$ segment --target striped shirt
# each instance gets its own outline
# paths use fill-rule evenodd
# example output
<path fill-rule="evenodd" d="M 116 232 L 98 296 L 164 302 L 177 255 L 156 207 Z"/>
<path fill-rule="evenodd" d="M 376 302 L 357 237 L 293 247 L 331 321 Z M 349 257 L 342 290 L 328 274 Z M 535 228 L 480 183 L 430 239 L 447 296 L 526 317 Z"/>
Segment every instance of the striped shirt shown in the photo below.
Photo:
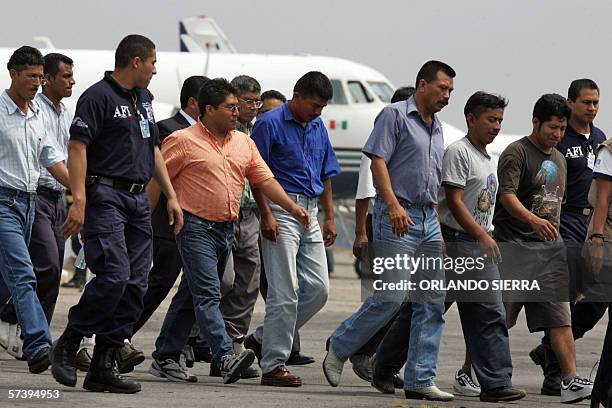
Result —
<path fill-rule="evenodd" d="M 38 93 L 35 99 L 40 108 L 46 132 L 52 145 L 57 151 L 62 153 L 66 158 L 68 153 L 67 151 L 70 135 L 69 130 L 73 119 L 73 115 L 65 106 L 61 101 L 59 113 L 53 104 L 43 93 Z M 42 168 L 39 180 L 38 185 L 58 191 L 64 191 L 64 186 L 60 183 L 50 174 L 46 168 Z"/>
<path fill-rule="evenodd" d="M 65 159 L 61 152 L 56 151 L 46 134 L 39 105 L 35 100 L 29 102 L 27 113 L 23 113 L 12 100 L 5 90 L 0 96 L 0 186 L 27 192 L 35 192 L 38 185 L 41 169 L 51 167 Z"/>
<path fill-rule="evenodd" d="M 254 187 L 274 176 L 262 158 L 254 142 L 244 133 L 237 131 L 229 132 L 221 146 L 216 137 L 199 121 L 195 125 L 176 131 L 163 140 L 162 150 L 169 176 L 182 209 L 204 219 L 217 222 L 234 221 L 238 219 L 245 177 Z"/>

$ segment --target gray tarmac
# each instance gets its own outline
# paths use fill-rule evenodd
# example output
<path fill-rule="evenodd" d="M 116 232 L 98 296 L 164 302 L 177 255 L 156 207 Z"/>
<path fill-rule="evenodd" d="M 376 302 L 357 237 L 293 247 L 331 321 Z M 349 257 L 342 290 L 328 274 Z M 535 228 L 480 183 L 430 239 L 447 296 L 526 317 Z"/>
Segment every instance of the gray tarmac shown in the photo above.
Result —
<path fill-rule="evenodd" d="M 289 368 L 303 379 L 304 386 L 290 389 L 260 386 L 258 378 L 224 386 L 221 379 L 208 376 L 209 364 L 197 362 L 192 371 L 200 379 L 194 384 L 176 383 L 154 377 L 147 372 L 151 362 L 150 356 L 171 297 L 167 299 L 133 340 L 134 344 L 145 352 L 147 360 L 128 376 L 142 383 L 142 392 L 133 395 L 102 394 L 85 391 L 81 386 L 86 373 L 79 372 L 79 380 L 76 388 L 62 386 L 55 382 L 49 370 L 40 375 L 29 374 L 26 363 L 16 360 L 0 349 L 0 407 L 26 406 L 39 407 L 43 406 L 74 407 L 115 407 L 119 408 L 138 407 L 239 407 L 243 408 L 276 407 L 318 408 L 325 407 L 550 407 L 561 406 L 558 397 L 546 397 L 539 394 L 542 377 L 540 368 L 535 366 L 528 357 L 529 350 L 538 344 L 541 336 L 528 333 L 523 313 L 518 323 L 510 332 L 510 337 L 514 369 L 513 379 L 514 385 L 527 391 L 527 397 L 520 401 L 503 404 L 480 403 L 477 398 L 459 397 L 448 403 L 433 403 L 404 399 L 403 393 L 397 392 L 395 396 L 383 395 L 352 373 L 350 362 L 346 364 L 340 387 L 333 388 L 328 385 L 322 372 L 321 363 L 325 354 L 324 348 L 325 340 L 337 325 L 359 307 L 361 298 L 360 282 L 353 271 L 350 252 L 343 250 L 336 253 L 336 268 L 331 277 L 331 291 L 329 301 L 323 310 L 301 330 L 302 349 L 305 354 L 313 355 L 317 361 L 312 365 Z M 454 305 L 446 315 L 446 325 L 441 345 L 438 368 L 437 384 L 441 389 L 452 392 L 454 372 L 461 366 L 465 350 L 457 309 Z M 607 317 L 576 344 L 578 372 L 587 378 L 600 355 Z M 67 322 L 67 309 L 78 301 L 80 294 L 79 290 L 62 288 L 52 327 L 53 338 L 58 338 Z M 9 390 L 58 390 L 59 399 L 9 399 Z M 261 323 L 264 316 L 264 302 L 259 298 L 254 314 L 252 328 Z M 589 401 L 583 401 L 576 406 L 589 406 Z"/>

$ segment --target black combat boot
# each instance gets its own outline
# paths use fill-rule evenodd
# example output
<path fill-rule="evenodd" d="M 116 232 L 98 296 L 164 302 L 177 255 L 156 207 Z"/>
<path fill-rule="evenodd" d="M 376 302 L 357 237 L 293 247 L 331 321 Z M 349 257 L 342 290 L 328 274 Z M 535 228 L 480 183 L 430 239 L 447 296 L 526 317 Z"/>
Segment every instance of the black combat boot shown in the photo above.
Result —
<path fill-rule="evenodd" d="M 141 391 L 141 384 L 127 379 L 118 374 L 116 366 L 116 355 L 120 349 L 105 346 L 95 345 L 91 365 L 83 384 L 83 388 L 90 391 L 99 392 L 105 392 L 131 394 Z"/>
<path fill-rule="evenodd" d="M 53 346 L 49 356 L 52 364 L 52 376 L 61 384 L 72 387 L 76 385 L 77 380 L 76 369 L 76 354 L 79 349 L 82 335 L 67 327 L 63 333 Z"/>

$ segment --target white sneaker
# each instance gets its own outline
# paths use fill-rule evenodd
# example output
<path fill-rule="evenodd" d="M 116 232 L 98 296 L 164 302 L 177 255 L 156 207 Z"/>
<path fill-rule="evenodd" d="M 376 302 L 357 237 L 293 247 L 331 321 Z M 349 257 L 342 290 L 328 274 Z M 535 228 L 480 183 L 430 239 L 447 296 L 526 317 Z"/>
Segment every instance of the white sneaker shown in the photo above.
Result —
<path fill-rule="evenodd" d="M 478 397 L 481 393 L 481 387 L 471 378 L 469 374 L 465 373 L 461 368 L 455 373 L 453 389 L 455 394 L 464 396 L 473 397 Z"/>
<path fill-rule="evenodd" d="M 453 394 L 442 391 L 434 384 L 434 385 L 428 387 L 420 388 L 416 388 L 410 389 L 405 390 L 405 397 L 408 399 L 422 399 L 434 401 L 451 401 L 455 398 Z"/>
<path fill-rule="evenodd" d="M 8 349 L 8 344 L 9 334 L 10 324 L 2 320 L 0 320 L 0 346 L 5 349 Z"/>
<path fill-rule="evenodd" d="M 327 354 L 324 360 L 322 365 L 324 374 L 329 384 L 333 387 L 337 387 L 340 381 L 343 369 L 344 363 L 335 353 L 330 343 Z"/>
<path fill-rule="evenodd" d="M 17 359 L 22 359 L 23 357 L 22 346 L 23 348 L 23 342 L 21 338 L 21 328 L 19 324 L 11 324 L 9 327 L 9 331 L 7 352 L 12 356 Z"/>
<path fill-rule="evenodd" d="M 590 397 L 592 390 L 593 386 L 593 382 L 589 380 L 582 378 L 578 376 L 574 376 L 567 385 L 562 379 L 561 384 L 561 403 L 573 403 L 581 401 Z"/>

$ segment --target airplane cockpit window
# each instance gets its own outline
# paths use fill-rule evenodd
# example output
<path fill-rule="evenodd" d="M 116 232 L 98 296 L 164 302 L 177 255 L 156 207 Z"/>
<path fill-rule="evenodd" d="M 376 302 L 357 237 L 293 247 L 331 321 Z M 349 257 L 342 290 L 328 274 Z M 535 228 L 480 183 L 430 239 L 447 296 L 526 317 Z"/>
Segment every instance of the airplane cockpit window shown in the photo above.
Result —
<path fill-rule="evenodd" d="M 369 103 L 374 101 L 374 100 L 362 83 L 358 81 L 348 81 L 348 88 L 351 95 L 353 99 L 353 102 L 358 104 L 361 103 Z"/>
<path fill-rule="evenodd" d="M 392 96 L 394 92 L 393 88 L 386 82 L 379 82 L 369 81 L 368 83 L 371 88 L 381 101 L 385 103 L 390 103 Z"/>
<path fill-rule="evenodd" d="M 348 103 L 341 81 L 336 79 L 331 79 L 330 81 L 332 85 L 333 91 L 333 95 L 331 100 L 328 104 L 345 105 Z"/>

